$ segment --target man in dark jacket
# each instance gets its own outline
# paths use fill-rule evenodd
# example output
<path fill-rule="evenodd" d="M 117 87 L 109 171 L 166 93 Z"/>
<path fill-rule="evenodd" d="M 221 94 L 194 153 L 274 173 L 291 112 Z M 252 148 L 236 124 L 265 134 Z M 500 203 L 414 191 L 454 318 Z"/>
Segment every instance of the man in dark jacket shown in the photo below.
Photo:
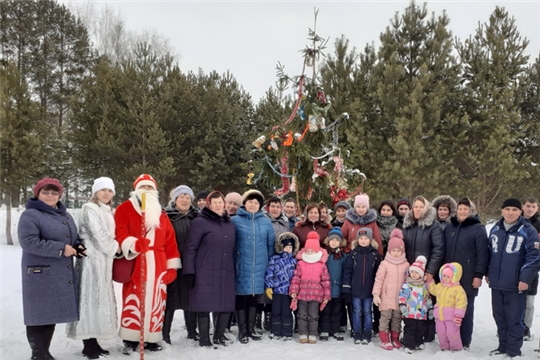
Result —
<path fill-rule="evenodd" d="M 506 354 L 510 357 L 520 357 L 524 331 L 522 323 L 526 305 L 527 292 L 534 277 L 540 269 L 540 244 L 537 231 L 530 223 L 521 216 L 522 206 L 518 199 L 510 198 L 505 200 L 502 206 L 502 217 L 491 230 L 488 245 L 490 257 L 488 268 L 488 279 L 489 285 L 492 290 L 492 308 L 493 316 L 497 326 L 499 343 L 498 348 L 490 352 L 490 355 Z"/>
<path fill-rule="evenodd" d="M 457 203 L 457 212 L 456 216 L 452 216 L 450 221 L 444 231 L 445 254 L 444 263 L 457 262 L 462 265 L 463 273 L 460 282 L 467 295 L 467 309 L 460 328 L 461 337 L 464 348 L 469 348 L 471 342 L 473 330 L 474 310 L 474 304 L 475 298 L 478 294 L 478 289 L 482 284 L 482 279 L 486 274 L 489 257 L 488 252 L 488 240 L 485 227 L 481 224 L 474 203 L 465 197 Z"/>
<path fill-rule="evenodd" d="M 288 218 L 289 224 L 289 231 L 292 231 L 299 220 L 297 216 L 298 209 L 297 204 L 295 200 L 291 198 L 287 198 L 283 203 L 283 211 L 284 215 Z"/>
<path fill-rule="evenodd" d="M 539 281 L 539 277 L 538 272 L 534 278 L 528 291 L 527 296 L 527 302 L 524 320 L 525 326 L 524 341 L 528 341 L 532 340 L 530 330 L 532 326 L 534 311 L 534 303 L 535 297 L 537 293 Z M 531 197 L 524 199 L 522 216 L 530 222 L 536 230 L 536 231 L 540 233 L 540 221 L 538 211 L 538 199 Z"/>

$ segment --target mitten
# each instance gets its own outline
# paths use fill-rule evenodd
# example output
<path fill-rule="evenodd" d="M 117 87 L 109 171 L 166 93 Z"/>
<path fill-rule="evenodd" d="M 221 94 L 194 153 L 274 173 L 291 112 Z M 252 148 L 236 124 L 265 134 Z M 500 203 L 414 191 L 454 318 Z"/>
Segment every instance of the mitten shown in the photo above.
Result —
<path fill-rule="evenodd" d="M 87 256 L 87 254 L 85 253 L 87 249 L 82 243 L 77 243 L 73 248 L 75 249 L 77 253 L 75 256 L 78 258 L 83 258 Z"/>
<path fill-rule="evenodd" d="M 373 305 L 374 304 L 377 306 L 379 306 L 381 302 L 381 299 L 379 295 L 374 295 L 373 301 Z"/>
<path fill-rule="evenodd" d="M 163 278 L 163 283 L 167 285 L 171 283 L 176 279 L 177 275 L 177 270 L 175 269 L 168 269 L 166 273 Z"/>
<path fill-rule="evenodd" d="M 320 305 L 319 310 L 322 311 L 323 311 L 326 306 L 328 302 L 328 300 L 324 300 Z"/>
<path fill-rule="evenodd" d="M 427 315 L 428 313 L 428 320 L 433 320 L 434 318 L 434 311 L 432 307 L 430 310 L 429 308 Z"/>
<path fill-rule="evenodd" d="M 184 282 L 186 285 L 188 289 L 193 289 L 195 285 L 195 274 L 184 274 L 183 277 Z"/>
<path fill-rule="evenodd" d="M 455 325 L 460 326 L 461 326 L 462 322 L 462 317 L 458 316 L 454 316 L 454 320 L 453 321 Z"/>
<path fill-rule="evenodd" d="M 270 299 L 272 299 L 273 293 L 273 292 L 272 288 L 267 288 L 265 291 L 266 296 Z"/>
<path fill-rule="evenodd" d="M 341 297 L 342 297 L 344 304 L 348 305 L 349 304 L 351 303 L 351 294 L 349 293 L 343 293 Z"/>
<path fill-rule="evenodd" d="M 140 238 L 135 242 L 134 247 L 135 251 L 139 253 L 145 254 L 149 249 L 150 240 L 146 238 Z"/>
<path fill-rule="evenodd" d="M 297 309 L 297 299 L 292 299 L 291 302 L 290 308 L 294 311 L 298 310 Z"/>
<path fill-rule="evenodd" d="M 408 316 L 408 312 L 407 307 L 405 304 L 400 304 L 399 306 L 402 316 L 402 317 L 406 317 Z"/>

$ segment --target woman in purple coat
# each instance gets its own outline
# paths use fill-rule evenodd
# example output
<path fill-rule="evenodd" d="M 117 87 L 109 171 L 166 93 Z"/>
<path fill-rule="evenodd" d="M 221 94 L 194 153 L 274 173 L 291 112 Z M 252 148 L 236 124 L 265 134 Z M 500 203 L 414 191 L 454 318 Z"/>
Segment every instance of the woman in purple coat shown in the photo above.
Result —
<path fill-rule="evenodd" d="M 207 196 L 207 206 L 201 210 L 196 219 L 192 221 L 190 231 L 187 239 L 184 257 L 184 280 L 190 289 L 189 298 L 189 310 L 197 313 L 198 324 L 200 334 L 199 345 L 203 347 L 214 346 L 210 340 L 209 331 L 210 324 L 209 313 L 217 314 L 217 320 L 213 338 L 214 344 L 226 346 L 229 340 L 224 334 L 230 314 L 235 309 L 235 275 L 233 255 L 235 244 L 235 227 L 225 209 L 225 202 L 224 197 L 220 192 L 214 191 Z"/>
<path fill-rule="evenodd" d="M 58 180 L 50 178 L 44 178 L 37 183 L 33 189 L 34 197 L 28 200 L 25 211 L 21 215 L 18 226 L 19 241 L 23 251 L 22 256 L 22 292 L 24 320 L 28 341 L 32 351 L 32 360 L 47 360 L 54 359 L 49 351 L 56 323 L 66 323 L 79 320 L 79 314 L 76 272 L 74 268 L 73 256 L 85 256 L 84 247 L 78 240 L 77 228 L 71 216 L 64 205 L 60 200 L 64 189 Z"/>

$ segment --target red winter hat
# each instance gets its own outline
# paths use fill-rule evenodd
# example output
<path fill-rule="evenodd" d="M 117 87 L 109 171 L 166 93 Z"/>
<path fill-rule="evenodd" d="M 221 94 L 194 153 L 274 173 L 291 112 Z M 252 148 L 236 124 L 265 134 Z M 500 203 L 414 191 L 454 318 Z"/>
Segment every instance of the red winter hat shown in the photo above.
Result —
<path fill-rule="evenodd" d="M 421 275 L 423 277 L 425 273 L 425 269 L 427 261 L 426 257 L 422 255 L 421 255 L 416 258 L 415 262 L 410 266 L 409 271 L 415 271 Z"/>
<path fill-rule="evenodd" d="M 134 189 L 136 190 L 141 187 L 141 186 L 146 185 L 152 186 L 156 191 L 157 189 L 157 184 L 153 177 L 151 175 L 145 174 L 141 174 L 135 181 L 133 185 L 134 185 Z"/>
<path fill-rule="evenodd" d="M 313 231 L 312 231 L 308 233 L 308 235 L 307 240 L 305 244 L 305 249 L 310 249 L 316 251 L 314 252 L 318 252 L 321 250 L 320 245 L 320 238 L 317 232 Z"/>
<path fill-rule="evenodd" d="M 39 181 L 36 184 L 33 189 L 33 193 L 36 198 L 38 197 L 40 190 L 44 187 L 48 185 L 51 185 L 57 187 L 59 192 L 59 198 L 62 198 L 63 193 L 64 189 L 60 182 L 56 179 L 52 178 L 44 178 Z"/>
<path fill-rule="evenodd" d="M 405 247 L 403 239 L 403 234 L 401 230 L 397 228 L 396 228 L 391 232 L 390 239 L 390 240 L 388 244 L 388 251 L 390 251 L 394 249 L 399 249 L 403 252 L 405 251 Z"/>

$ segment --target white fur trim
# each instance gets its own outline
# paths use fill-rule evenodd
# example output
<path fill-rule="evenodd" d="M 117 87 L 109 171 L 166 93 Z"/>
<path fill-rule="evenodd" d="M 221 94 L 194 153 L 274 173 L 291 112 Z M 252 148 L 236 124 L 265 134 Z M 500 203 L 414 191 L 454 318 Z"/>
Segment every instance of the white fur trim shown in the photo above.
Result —
<path fill-rule="evenodd" d="M 138 238 L 134 237 L 130 236 L 131 237 L 128 237 L 123 241 L 121 246 L 122 252 L 127 260 L 131 260 L 137 257 L 138 255 L 134 248 L 135 247 L 134 245 Z"/>
<path fill-rule="evenodd" d="M 142 186 L 146 185 L 151 186 L 154 190 L 158 190 L 156 189 L 156 185 L 153 181 L 149 180 L 142 180 L 138 182 L 135 188 L 135 190 L 139 189 Z"/>
<path fill-rule="evenodd" d="M 167 269 L 181 269 L 182 267 L 181 259 L 179 258 L 173 258 L 168 260 L 167 261 Z"/>

